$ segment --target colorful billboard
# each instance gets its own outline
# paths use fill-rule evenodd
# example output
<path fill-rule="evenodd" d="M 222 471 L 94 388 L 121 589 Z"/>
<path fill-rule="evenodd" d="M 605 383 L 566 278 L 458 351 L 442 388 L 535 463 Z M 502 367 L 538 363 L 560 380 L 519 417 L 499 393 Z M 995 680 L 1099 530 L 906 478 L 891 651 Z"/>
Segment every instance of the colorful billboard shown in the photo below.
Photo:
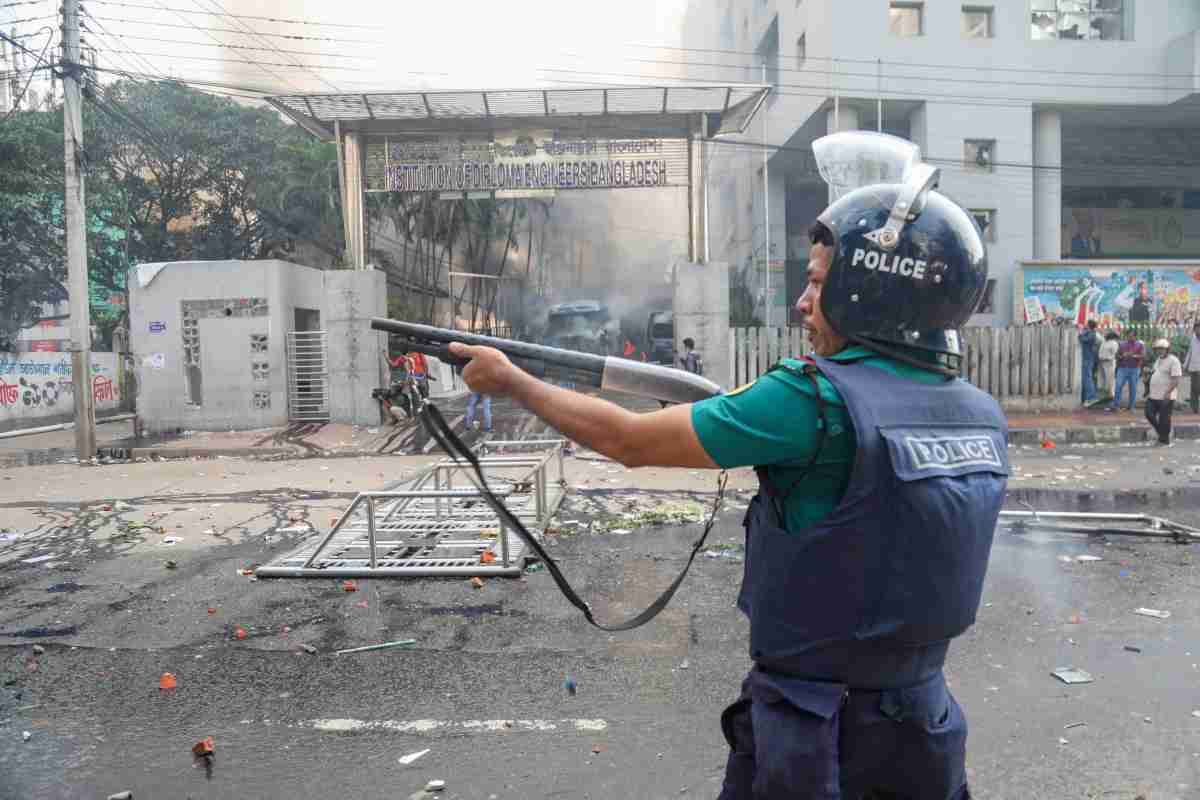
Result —
<path fill-rule="evenodd" d="M 1157 325 L 1186 322 L 1200 316 L 1200 264 L 1189 268 L 1153 268 L 1146 266 L 1114 267 L 1024 268 L 1023 304 L 1026 323 L 1035 323 L 1047 319 L 1053 322 L 1081 325 L 1089 319 L 1096 319 L 1101 326 L 1120 326 L 1128 323 Z"/>

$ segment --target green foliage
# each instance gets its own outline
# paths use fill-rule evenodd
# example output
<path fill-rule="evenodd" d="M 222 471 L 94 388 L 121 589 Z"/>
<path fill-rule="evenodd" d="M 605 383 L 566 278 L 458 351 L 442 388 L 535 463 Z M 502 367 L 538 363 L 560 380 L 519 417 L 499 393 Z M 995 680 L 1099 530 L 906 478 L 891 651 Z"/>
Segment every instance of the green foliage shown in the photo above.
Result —
<path fill-rule="evenodd" d="M 124 304 L 108 302 L 125 294 L 128 268 L 139 263 L 179 260 L 287 257 L 301 240 L 319 248 L 336 264 L 344 249 L 337 188 L 336 150 L 333 145 L 319 142 L 271 110 L 244 106 L 173 83 L 122 81 L 105 87 L 95 103 L 84 103 L 84 171 L 86 178 L 88 258 L 94 317 L 103 337 L 124 318 Z M 17 331 L 37 319 L 42 304 L 66 298 L 66 258 L 63 225 L 63 121 L 61 109 L 50 112 L 17 112 L 0 129 L 0 350 Z M 119 107 L 136 125 L 103 110 Z"/>

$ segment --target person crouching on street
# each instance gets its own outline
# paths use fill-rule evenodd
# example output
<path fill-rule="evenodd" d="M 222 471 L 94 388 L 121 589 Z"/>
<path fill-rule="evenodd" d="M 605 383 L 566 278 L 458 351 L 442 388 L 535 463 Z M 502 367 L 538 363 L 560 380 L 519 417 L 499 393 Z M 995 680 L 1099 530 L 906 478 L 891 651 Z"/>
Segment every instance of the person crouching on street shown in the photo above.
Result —
<path fill-rule="evenodd" d="M 1171 436 L 1173 404 L 1177 395 L 1177 389 L 1182 377 L 1182 365 L 1178 358 L 1170 352 L 1170 345 L 1167 339 L 1161 338 L 1154 342 L 1153 347 L 1156 358 L 1151 375 L 1148 397 L 1145 409 L 1145 416 L 1157 434 L 1159 446 L 1171 446 Z"/>

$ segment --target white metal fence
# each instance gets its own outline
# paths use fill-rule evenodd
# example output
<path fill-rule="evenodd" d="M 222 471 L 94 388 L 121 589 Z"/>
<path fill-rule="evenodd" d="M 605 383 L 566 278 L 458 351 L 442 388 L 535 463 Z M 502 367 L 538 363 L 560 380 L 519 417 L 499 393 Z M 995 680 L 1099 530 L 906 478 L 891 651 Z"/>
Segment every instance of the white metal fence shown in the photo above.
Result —
<path fill-rule="evenodd" d="M 326 331 L 293 331 L 287 333 L 288 385 L 288 419 L 292 423 L 327 422 L 330 418 L 329 385 L 329 374 L 327 362 Z"/>
<path fill-rule="evenodd" d="M 962 331 L 965 354 L 963 371 L 964 377 L 1002 402 L 1012 405 L 1043 406 L 1065 406 L 1078 401 L 1080 382 L 1080 356 L 1076 330 L 1072 327 L 1015 326 L 1006 328 L 969 328 Z M 732 328 L 730 373 L 735 387 L 754 380 L 782 358 L 797 357 L 811 350 L 803 328 Z"/>

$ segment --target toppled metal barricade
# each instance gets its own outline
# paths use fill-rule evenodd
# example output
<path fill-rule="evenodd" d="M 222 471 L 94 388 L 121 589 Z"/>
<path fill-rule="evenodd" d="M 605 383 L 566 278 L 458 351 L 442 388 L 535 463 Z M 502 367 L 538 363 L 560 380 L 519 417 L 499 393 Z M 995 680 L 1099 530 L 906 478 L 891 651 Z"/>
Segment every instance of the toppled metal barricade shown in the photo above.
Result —
<path fill-rule="evenodd" d="M 506 527 L 472 483 L 464 466 L 445 458 L 403 490 L 360 492 L 328 533 L 315 542 L 311 540 L 254 572 L 260 578 L 307 577 L 517 576 L 524 569 L 526 544 Z M 538 452 L 515 456 L 481 455 L 479 461 L 494 492 L 535 536 L 540 536 L 562 502 L 566 490 L 563 459 L 564 439 L 525 441 L 488 441 L 480 449 L 485 453 L 495 450 L 538 447 Z M 557 476 L 549 474 L 556 460 Z"/>
<path fill-rule="evenodd" d="M 1000 512 L 1000 523 L 1016 534 L 1032 530 L 1093 535 L 1127 535 L 1156 538 L 1167 538 L 1179 543 L 1200 541 L 1200 529 L 1174 522 L 1158 516 L 1130 513 L 1076 512 L 1044 512 L 1030 509 L 1026 511 L 1006 510 Z"/>

